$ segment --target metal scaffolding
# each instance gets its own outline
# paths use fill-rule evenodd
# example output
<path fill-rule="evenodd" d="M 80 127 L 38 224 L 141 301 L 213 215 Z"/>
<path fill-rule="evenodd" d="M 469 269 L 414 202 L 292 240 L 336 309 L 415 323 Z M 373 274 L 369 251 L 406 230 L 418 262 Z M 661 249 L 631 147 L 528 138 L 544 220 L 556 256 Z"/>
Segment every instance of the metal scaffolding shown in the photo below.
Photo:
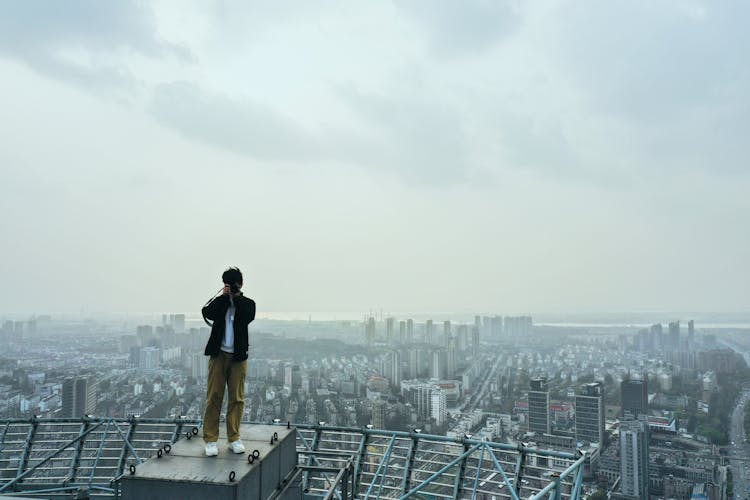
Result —
<path fill-rule="evenodd" d="M 569 453 L 477 440 L 424 434 L 418 431 L 406 432 L 318 425 L 296 424 L 298 465 L 277 492 L 275 498 L 286 498 L 294 488 L 311 498 L 333 499 L 485 499 L 580 499 L 585 456 L 580 453 Z M 71 494 L 85 492 L 89 497 L 120 498 L 120 479 L 131 465 L 136 465 L 152 457 L 167 444 L 192 437 L 201 425 L 200 420 L 139 418 L 122 419 L 88 417 L 74 419 L 23 419 L 0 420 L 0 493 L 29 496 L 40 495 L 46 498 L 69 498 Z M 274 425 L 290 425 L 276 421 Z"/>

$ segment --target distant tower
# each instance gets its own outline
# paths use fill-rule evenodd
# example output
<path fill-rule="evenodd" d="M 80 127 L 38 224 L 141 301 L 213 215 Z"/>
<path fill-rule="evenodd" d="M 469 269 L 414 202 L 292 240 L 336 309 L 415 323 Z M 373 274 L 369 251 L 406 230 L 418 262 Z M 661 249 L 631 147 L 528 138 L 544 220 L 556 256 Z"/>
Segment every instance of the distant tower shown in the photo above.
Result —
<path fill-rule="evenodd" d="M 389 362 L 390 372 L 388 378 L 393 386 L 399 387 L 401 383 L 401 356 L 399 350 L 394 350 L 390 352 L 390 364 Z"/>
<path fill-rule="evenodd" d="M 528 395 L 529 431 L 547 434 L 550 434 L 549 405 L 549 391 L 546 377 L 530 379 L 530 389 Z"/>
<path fill-rule="evenodd" d="M 688 323 L 688 339 L 691 344 L 694 340 L 694 333 L 695 335 L 694 326 L 694 320 L 689 320 Z"/>
<path fill-rule="evenodd" d="M 476 325 L 472 328 L 472 342 L 471 346 L 472 350 L 472 357 L 476 359 L 478 356 L 479 349 L 480 333 L 480 327 Z"/>
<path fill-rule="evenodd" d="M 437 379 L 442 379 L 446 378 L 446 367 L 447 369 L 446 350 L 441 348 L 439 349 L 435 349 L 431 352 L 430 363 L 430 378 Z"/>
<path fill-rule="evenodd" d="M 665 344 L 663 334 L 663 330 L 662 325 L 659 323 L 651 326 L 650 328 L 651 342 L 655 350 L 661 351 L 665 349 Z"/>
<path fill-rule="evenodd" d="M 386 341 L 388 345 L 392 345 L 394 340 L 395 318 L 389 316 L 386 320 Z"/>
<path fill-rule="evenodd" d="M 407 332 L 406 330 L 407 337 L 406 339 L 408 344 L 413 344 L 414 342 L 414 323 L 413 319 L 407 319 Z"/>
<path fill-rule="evenodd" d="M 669 322 L 669 347 L 671 350 L 675 350 L 679 349 L 680 341 L 680 321 L 674 322 Z"/>
<path fill-rule="evenodd" d="M 449 342 L 452 335 L 451 328 L 451 322 L 450 320 L 446 320 L 443 324 L 443 333 L 442 346 L 444 347 L 448 347 Z"/>
<path fill-rule="evenodd" d="M 625 495 L 629 495 L 635 498 L 649 498 L 649 460 L 648 426 L 646 420 L 621 421 L 619 432 L 620 442 L 620 464 L 621 492 Z"/>
<path fill-rule="evenodd" d="M 375 335 L 375 317 L 369 317 L 366 323 L 365 328 L 365 342 L 367 347 L 370 348 L 374 345 Z"/>
<path fill-rule="evenodd" d="M 429 344 L 434 344 L 434 327 L 433 322 L 430 318 L 430 320 L 427 320 L 425 328 L 425 342 Z"/>
<path fill-rule="evenodd" d="M 623 419 L 630 420 L 637 419 L 638 415 L 648 415 L 648 385 L 644 375 L 644 380 L 630 379 L 629 378 L 621 382 L 621 403 Z"/>
<path fill-rule="evenodd" d="M 580 442 L 599 443 L 601 447 L 603 443 L 604 427 L 604 421 L 603 386 L 601 382 L 592 382 L 584 385 L 580 394 L 575 396 L 575 415 L 576 441 Z"/>
<path fill-rule="evenodd" d="M 399 322 L 399 343 L 404 344 L 406 340 L 406 322 L 402 320 L 400 321 Z"/>
<path fill-rule="evenodd" d="M 455 338 L 451 338 L 448 345 L 447 352 L 447 361 L 446 378 L 451 379 L 455 377 L 456 370 L 457 356 L 457 343 Z"/>

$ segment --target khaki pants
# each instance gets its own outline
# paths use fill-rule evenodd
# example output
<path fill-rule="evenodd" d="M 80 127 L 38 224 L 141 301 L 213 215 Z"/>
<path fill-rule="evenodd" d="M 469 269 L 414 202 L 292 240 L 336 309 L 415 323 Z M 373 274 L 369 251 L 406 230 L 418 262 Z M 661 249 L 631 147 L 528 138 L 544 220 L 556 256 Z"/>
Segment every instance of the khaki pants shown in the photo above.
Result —
<path fill-rule="evenodd" d="M 240 439 L 240 425 L 244 412 L 244 384 L 247 368 L 247 361 L 233 362 L 232 354 L 221 351 L 219 355 L 209 357 L 206 405 L 203 423 L 203 437 L 205 442 L 217 442 L 219 435 L 219 420 L 226 386 L 228 390 L 226 421 L 227 438 L 229 442 Z"/>

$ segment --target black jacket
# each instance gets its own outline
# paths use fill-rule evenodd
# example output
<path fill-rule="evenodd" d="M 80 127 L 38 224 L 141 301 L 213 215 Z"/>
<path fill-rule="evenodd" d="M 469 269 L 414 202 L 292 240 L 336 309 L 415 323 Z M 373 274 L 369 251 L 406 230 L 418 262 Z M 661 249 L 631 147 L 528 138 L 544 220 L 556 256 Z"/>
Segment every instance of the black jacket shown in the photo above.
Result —
<path fill-rule="evenodd" d="M 233 361 L 243 361 L 248 359 L 248 325 L 255 319 L 256 305 L 254 301 L 241 295 L 233 298 L 235 306 L 234 329 L 234 348 Z M 210 336 L 203 354 L 213 356 L 219 354 L 225 331 L 225 319 L 227 310 L 230 305 L 229 296 L 221 295 L 202 308 L 202 315 L 213 322 Z"/>

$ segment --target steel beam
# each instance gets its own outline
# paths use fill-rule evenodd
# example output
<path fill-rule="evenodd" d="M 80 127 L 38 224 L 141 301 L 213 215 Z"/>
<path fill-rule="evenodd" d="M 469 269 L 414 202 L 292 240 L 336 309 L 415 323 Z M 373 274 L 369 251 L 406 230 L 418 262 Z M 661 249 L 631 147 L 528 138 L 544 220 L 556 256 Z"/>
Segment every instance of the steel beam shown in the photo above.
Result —
<path fill-rule="evenodd" d="M 35 436 L 38 424 L 36 419 L 31 419 L 29 430 L 28 430 L 23 453 L 18 466 L 16 478 L 12 482 L 5 485 L 0 489 L 1 492 L 10 484 L 20 480 L 28 463 L 29 458 L 31 453 L 31 449 L 34 436 Z"/>
<path fill-rule="evenodd" d="M 85 435 L 89 425 L 88 421 L 84 419 L 81 425 L 79 432 L 79 439 L 72 458 L 70 465 L 70 471 L 68 477 L 64 480 L 63 484 L 67 484 L 74 481 L 76 476 L 80 461 L 80 459 L 84 445 L 84 440 L 80 439 Z"/>
<path fill-rule="evenodd" d="M 385 477 L 385 473 L 387 472 L 388 464 L 393 445 L 397 437 L 393 436 L 390 441 L 388 446 L 379 465 L 373 478 L 365 495 L 364 499 L 367 500 L 374 486 L 376 480 L 380 474 L 381 469 L 385 464 L 385 469 L 383 472 L 383 477 L 381 478 L 380 485 L 378 492 L 378 499 L 382 488 L 382 483 Z"/>
<path fill-rule="evenodd" d="M 480 444 L 476 444 L 467 451 L 463 453 L 458 457 L 447 464 L 428 478 L 402 496 L 401 496 L 399 500 L 404 500 L 412 496 L 417 493 L 449 469 L 461 461 L 466 456 L 472 453 L 482 445 Z"/>
<path fill-rule="evenodd" d="M 29 475 L 52 459 L 77 442 L 83 439 L 91 432 L 102 425 L 99 423 L 88 429 L 85 433 L 65 443 L 52 453 L 36 464 L 32 467 L 20 473 L 17 477 L 0 487 L 0 492 L 5 491 L 8 487 L 13 486 L 21 481 L 25 477 Z M 28 457 L 25 458 L 28 462 Z"/>
<path fill-rule="evenodd" d="M 402 482 L 402 494 L 405 494 L 409 490 L 410 484 L 410 479 L 411 471 L 417 449 L 418 449 L 418 434 L 414 433 L 411 437 L 409 448 L 406 459 L 404 467 L 404 472 Z"/>

